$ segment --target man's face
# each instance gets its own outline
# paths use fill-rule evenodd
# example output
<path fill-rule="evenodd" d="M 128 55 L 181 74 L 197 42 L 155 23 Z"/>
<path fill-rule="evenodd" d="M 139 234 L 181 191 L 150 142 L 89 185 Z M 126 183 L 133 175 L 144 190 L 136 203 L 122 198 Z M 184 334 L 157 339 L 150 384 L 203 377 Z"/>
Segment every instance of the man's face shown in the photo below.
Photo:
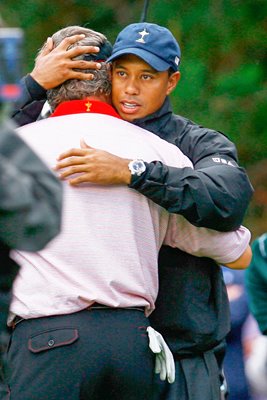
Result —
<path fill-rule="evenodd" d="M 162 105 L 167 95 L 175 88 L 180 76 L 179 71 L 169 76 L 168 71 L 160 72 L 156 71 L 148 64 L 140 58 L 134 55 L 125 55 L 115 60 L 112 65 L 112 102 L 117 111 L 124 120 L 131 122 L 136 119 L 140 119 L 157 111 Z"/>

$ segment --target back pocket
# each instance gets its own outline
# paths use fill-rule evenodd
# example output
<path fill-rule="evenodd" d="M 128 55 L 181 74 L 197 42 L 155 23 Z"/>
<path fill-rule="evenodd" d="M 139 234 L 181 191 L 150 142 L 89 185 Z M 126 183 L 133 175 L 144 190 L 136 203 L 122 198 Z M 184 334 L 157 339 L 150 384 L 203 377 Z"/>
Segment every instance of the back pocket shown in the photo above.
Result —
<path fill-rule="evenodd" d="M 61 328 L 59 329 L 55 329 L 43 332 L 33 336 L 29 339 L 28 344 L 28 348 L 31 352 L 35 353 L 39 353 L 43 351 L 51 350 L 57 347 L 60 347 L 72 344 L 73 343 L 78 340 L 79 336 L 78 334 L 78 330 L 73 328 Z"/>

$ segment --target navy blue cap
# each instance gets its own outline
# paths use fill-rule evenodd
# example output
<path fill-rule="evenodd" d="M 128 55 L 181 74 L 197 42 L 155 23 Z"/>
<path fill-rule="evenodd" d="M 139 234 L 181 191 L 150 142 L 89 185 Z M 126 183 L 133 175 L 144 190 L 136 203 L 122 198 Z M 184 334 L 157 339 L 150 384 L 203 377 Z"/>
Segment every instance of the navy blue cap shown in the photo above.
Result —
<path fill-rule="evenodd" d="M 166 28 L 155 24 L 143 22 L 145 23 L 140 23 L 130 24 L 120 32 L 115 42 L 111 56 L 109 57 L 107 61 L 112 61 L 123 55 L 129 54 L 133 54 L 141 58 L 156 70 L 159 71 L 165 71 L 171 68 L 175 71 L 178 71 L 181 57 L 181 53 L 179 45 L 172 33 Z"/>

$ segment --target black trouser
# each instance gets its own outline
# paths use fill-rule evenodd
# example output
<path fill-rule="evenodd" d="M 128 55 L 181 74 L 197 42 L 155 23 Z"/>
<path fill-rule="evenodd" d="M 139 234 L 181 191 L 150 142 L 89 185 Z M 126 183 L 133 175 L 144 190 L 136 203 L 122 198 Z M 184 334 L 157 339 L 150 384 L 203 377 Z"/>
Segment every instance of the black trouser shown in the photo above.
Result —
<path fill-rule="evenodd" d="M 185 358 L 175 361 L 175 381 L 172 385 L 165 381 L 162 383 L 156 375 L 155 378 L 154 391 L 155 389 L 153 400 L 221 400 L 220 384 L 220 370 L 215 356 L 213 351 L 208 351 L 200 355 L 196 355 L 190 358 Z"/>
<path fill-rule="evenodd" d="M 26 320 L 18 323 L 13 331 L 8 356 L 10 375 L 7 381 L 11 393 L 4 399 L 17 400 L 145 400 L 152 400 L 152 386 L 154 371 L 154 357 L 148 346 L 148 339 L 146 331 L 148 321 L 143 312 L 127 309 L 91 309 L 68 315 L 48 317 Z"/>

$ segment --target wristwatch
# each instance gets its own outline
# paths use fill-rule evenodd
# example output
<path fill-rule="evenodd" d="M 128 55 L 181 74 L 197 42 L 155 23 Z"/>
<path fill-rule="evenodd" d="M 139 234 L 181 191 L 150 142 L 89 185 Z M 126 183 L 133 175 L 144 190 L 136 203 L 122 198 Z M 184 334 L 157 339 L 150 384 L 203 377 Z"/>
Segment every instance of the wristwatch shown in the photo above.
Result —
<path fill-rule="evenodd" d="M 146 168 L 146 166 L 143 160 L 139 159 L 136 159 L 129 162 L 128 167 L 132 175 L 138 176 L 142 176 L 140 175 L 145 172 Z"/>

